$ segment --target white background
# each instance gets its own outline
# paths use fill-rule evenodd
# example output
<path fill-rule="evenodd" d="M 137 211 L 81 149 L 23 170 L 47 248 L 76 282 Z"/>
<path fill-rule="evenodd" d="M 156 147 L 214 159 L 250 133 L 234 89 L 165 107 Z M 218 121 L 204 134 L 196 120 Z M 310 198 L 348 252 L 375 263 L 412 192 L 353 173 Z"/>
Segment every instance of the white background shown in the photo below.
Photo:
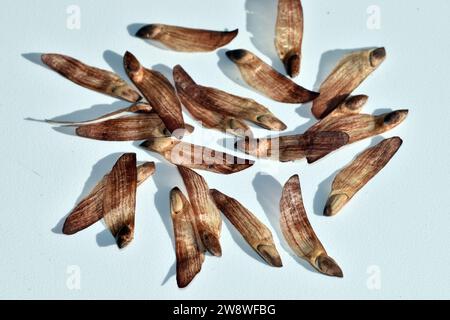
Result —
<path fill-rule="evenodd" d="M 227 49 L 248 48 L 282 71 L 273 46 L 276 1 L 253 0 L 213 1 L 150 0 L 134 1 L 16 1 L 3 1 L 0 15 L 2 52 L 0 62 L 1 207 L 0 240 L 0 298 L 170 298 L 174 299 L 239 298 L 292 299 L 307 298 L 450 298 L 449 133 L 449 54 L 450 2 L 443 0 L 429 1 L 304 0 L 305 21 L 304 56 L 301 76 L 295 80 L 309 88 L 315 88 L 346 50 L 365 47 L 386 46 L 388 59 L 356 92 L 371 96 L 365 111 L 376 114 L 391 109 L 410 108 L 407 122 L 383 136 L 400 135 L 404 140 L 403 146 L 386 168 L 359 193 L 336 218 L 325 218 L 321 214 L 334 174 L 368 146 L 380 141 L 379 137 L 354 144 L 311 166 L 304 161 L 282 165 L 262 161 L 247 171 L 231 176 L 204 174 L 210 185 L 240 200 L 272 229 L 284 264 L 282 269 L 271 268 L 252 252 L 228 222 L 223 226 L 223 258 L 207 257 L 202 271 L 187 290 L 178 290 L 174 275 L 174 253 L 168 203 L 169 189 L 182 183 L 176 169 L 132 143 L 110 143 L 82 139 L 39 122 L 27 121 L 27 117 L 42 119 L 58 117 L 65 120 L 86 120 L 116 109 L 127 104 L 77 86 L 39 65 L 39 52 L 56 52 L 71 55 L 89 64 L 123 73 L 120 55 L 129 49 L 146 65 L 169 75 L 171 67 L 179 63 L 200 83 L 256 99 L 267 106 L 289 126 L 288 132 L 301 133 L 313 123 L 309 105 L 304 106 L 275 103 L 242 85 L 235 67 L 224 57 L 224 53 L 188 54 L 166 51 L 129 35 L 138 28 L 134 24 L 157 22 L 221 30 L 239 28 L 240 34 Z M 122 152 L 137 152 L 139 160 L 157 161 L 157 175 L 139 189 L 135 242 L 121 253 L 113 244 L 112 238 L 101 222 L 74 236 L 60 235 L 62 219 L 113 165 Z M 282 184 L 294 173 L 300 173 L 305 204 L 311 222 L 330 255 L 338 261 L 345 274 L 343 279 L 330 278 L 313 271 L 293 258 L 280 236 L 278 225 L 278 204 Z M 219 133 L 198 129 L 191 139 L 224 151 L 219 142 L 226 137 Z M 71 30 L 66 27 L 67 7 L 74 4 L 81 8 L 81 30 Z M 381 11 L 381 28 L 375 31 L 367 27 L 367 7 L 377 4 Z M 81 290 L 67 288 L 68 266 L 78 266 L 81 273 Z M 367 284 L 376 271 L 382 284 L 378 290 Z M 254 129 L 258 136 L 269 135 L 268 131 Z M 187 122 L 196 124 L 187 114 Z"/>

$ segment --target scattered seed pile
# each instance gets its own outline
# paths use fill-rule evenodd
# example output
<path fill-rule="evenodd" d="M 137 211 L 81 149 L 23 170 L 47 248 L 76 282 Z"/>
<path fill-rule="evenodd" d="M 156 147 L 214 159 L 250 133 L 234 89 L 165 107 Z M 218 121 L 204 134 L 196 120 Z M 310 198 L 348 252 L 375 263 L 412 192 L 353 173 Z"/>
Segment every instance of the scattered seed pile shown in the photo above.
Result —
<path fill-rule="evenodd" d="M 305 159 L 311 164 L 348 144 L 381 134 L 399 125 L 407 116 L 408 110 L 400 110 L 376 116 L 360 113 L 368 98 L 364 95 L 351 96 L 352 92 L 385 60 L 386 52 L 384 47 L 352 53 L 344 57 L 322 84 L 318 93 L 304 88 L 270 66 L 250 51 L 243 49 L 228 51 L 227 56 L 238 68 L 245 82 L 262 94 L 276 101 L 293 104 L 312 102 L 312 113 L 319 121 L 303 134 L 268 138 L 255 138 L 246 122 L 251 122 L 267 130 L 282 131 L 288 128 L 268 108 L 253 100 L 196 83 L 182 66 L 178 65 L 173 68 L 175 87 L 159 72 L 145 68 L 131 52 L 124 54 L 124 68 L 134 87 L 114 73 L 89 66 L 73 58 L 58 54 L 44 54 L 41 59 L 47 66 L 78 85 L 132 103 L 128 107 L 89 121 L 76 123 L 47 121 L 54 124 L 75 126 L 77 136 L 106 141 L 144 141 L 141 147 L 160 154 L 169 162 L 177 166 L 188 193 L 188 198 L 176 187 L 169 193 L 176 248 L 178 287 L 186 287 L 200 271 L 207 251 L 218 257 L 222 255 L 220 240 L 222 223 L 221 212 L 225 215 L 253 249 L 271 266 L 282 267 L 282 262 L 269 229 L 238 201 L 216 190 L 210 190 L 205 179 L 192 169 L 205 170 L 219 174 L 235 174 L 252 166 L 254 162 L 204 147 L 182 142 L 183 137 L 195 129 L 183 120 L 182 105 L 202 125 L 237 137 L 236 149 L 259 158 L 267 158 L 283 162 Z M 133 241 L 135 223 L 136 189 L 155 172 L 155 163 L 147 162 L 138 166 L 135 153 L 127 153 L 120 158 L 111 170 L 83 200 L 72 211 L 65 221 L 63 233 L 75 234 L 103 218 L 121 249 Z M 280 225 L 285 239 L 294 252 L 324 275 L 343 277 L 342 269 L 327 253 L 311 226 L 304 208 L 298 174 L 294 175 L 285 184 L 280 202 Z M 327 216 L 336 215 L 353 196 L 388 163 L 401 146 L 402 141 L 398 136 L 385 140 L 363 152 L 336 176 L 323 214 Z M 160 42 L 170 49 L 185 52 L 206 52 L 215 50 L 231 42 L 239 31 L 223 32 L 193 29 L 152 23 L 140 29 L 135 36 Z M 303 10 L 300 0 L 279 0 L 275 45 L 289 77 L 296 77 L 301 71 L 303 28 Z"/>

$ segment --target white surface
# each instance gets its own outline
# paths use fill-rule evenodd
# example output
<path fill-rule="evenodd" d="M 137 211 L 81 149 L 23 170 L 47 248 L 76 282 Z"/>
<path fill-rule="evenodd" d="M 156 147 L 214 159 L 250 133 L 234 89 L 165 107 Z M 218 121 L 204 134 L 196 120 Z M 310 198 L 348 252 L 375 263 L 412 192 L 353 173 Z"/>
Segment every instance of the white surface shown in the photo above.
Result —
<path fill-rule="evenodd" d="M 224 57 L 224 53 L 186 54 L 162 50 L 129 35 L 127 28 L 131 23 L 158 22 L 213 29 L 240 28 L 240 34 L 227 48 L 248 48 L 282 71 L 273 47 L 275 1 L 248 0 L 244 1 L 105 1 L 3 1 L 0 17 L 2 40 L 0 100 L 1 167 L 0 298 L 168 298 L 179 299 L 236 298 L 450 298 L 449 125 L 450 116 L 448 78 L 450 45 L 448 40 L 450 1 L 375 1 L 381 10 L 381 30 L 371 30 L 366 27 L 367 8 L 375 2 L 363 0 L 329 1 L 304 0 L 305 24 L 303 71 L 297 81 L 310 88 L 327 73 L 341 52 L 333 50 L 385 45 L 388 53 L 387 61 L 356 91 L 371 96 L 366 112 L 378 112 L 382 109 L 410 108 L 407 122 L 383 136 L 399 135 L 405 140 L 402 148 L 384 170 L 357 195 L 338 217 L 327 218 L 320 216 L 331 182 L 330 177 L 374 141 L 368 140 L 352 145 L 309 167 L 304 161 L 284 165 L 260 162 L 249 170 L 233 176 L 204 175 L 211 186 L 239 199 L 272 229 L 284 264 L 282 269 L 274 269 L 261 262 L 226 222 L 223 231 L 223 258 L 207 257 L 201 273 L 186 291 L 177 289 L 174 274 L 174 253 L 168 207 L 168 191 L 181 182 L 176 170 L 167 164 L 159 163 L 157 176 L 139 189 L 138 198 L 136 238 L 132 246 L 121 252 L 111 243 L 111 238 L 101 222 L 74 236 L 61 236 L 59 222 L 111 167 L 121 152 L 137 152 L 139 160 L 161 160 L 129 143 L 112 143 L 92 141 L 57 132 L 46 124 L 23 120 L 28 117 L 44 119 L 70 114 L 63 119 L 88 119 L 126 104 L 77 86 L 21 56 L 28 53 L 55 52 L 68 54 L 96 66 L 122 71 L 120 55 L 129 49 L 148 66 L 164 72 L 176 64 L 182 64 L 198 82 L 256 99 L 266 105 L 289 126 L 289 131 L 301 132 L 312 123 L 309 107 L 276 103 L 230 80 L 227 75 L 240 82 L 236 70 Z M 300 173 L 305 204 L 311 222 L 327 250 L 339 263 L 345 274 L 345 279 L 329 278 L 307 269 L 292 257 L 275 229 L 281 185 L 294 173 Z M 71 3 L 81 7 L 81 30 L 66 29 L 66 9 Z M 67 286 L 67 266 L 78 265 L 81 271 L 81 290 L 69 290 Z M 375 264 L 381 272 L 381 289 L 371 291 L 366 283 L 370 276 L 367 272 Z M 214 132 L 214 137 L 204 144 L 221 150 L 217 142 L 225 136 Z M 198 130 L 192 138 L 210 137 L 213 132 Z M 257 134 L 263 136 L 270 132 L 258 129 Z"/>

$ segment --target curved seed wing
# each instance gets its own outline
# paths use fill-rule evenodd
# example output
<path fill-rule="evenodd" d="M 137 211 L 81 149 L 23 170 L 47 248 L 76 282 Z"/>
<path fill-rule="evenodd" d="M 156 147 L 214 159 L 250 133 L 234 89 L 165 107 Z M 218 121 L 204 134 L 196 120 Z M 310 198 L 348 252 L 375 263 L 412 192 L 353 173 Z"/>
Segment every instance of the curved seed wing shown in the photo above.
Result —
<path fill-rule="evenodd" d="M 129 85 L 115 73 L 89 66 L 71 57 L 58 54 L 44 54 L 40 57 L 44 64 L 45 64 L 53 70 L 69 80 L 81 86 L 110 96 L 128 101 L 133 103 L 141 100 L 141 96 Z"/>
<path fill-rule="evenodd" d="M 174 230 L 177 267 L 177 283 L 179 288 L 184 288 L 188 286 L 194 278 L 201 270 L 202 264 L 204 260 L 204 253 L 201 247 L 195 221 L 194 213 L 189 202 L 182 192 L 178 188 L 174 188 L 171 192 L 170 196 L 171 210 L 171 214 Z"/>
<path fill-rule="evenodd" d="M 209 192 L 209 188 L 204 178 L 192 170 L 182 166 L 178 166 L 178 169 L 182 177 L 188 193 L 190 202 L 194 212 L 199 237 L 205 249 L 215 256 L 221 257 L 222 251 L 220 243 L 220 239 L 222 224 L 220 213 L 210 196 Z"/>
<path fill-rule="evenodd" d="M 151 24 L 143 27 L 136 33 L 136 37 L 158 41 L 173 50 L 183 52 L 206 52 L 215 50 L 230 43 L 238 34 L 238 30 L 228 31 L 213 31 L 209 30 L 188 28 L 161 24 Z"/>
<path fill-rule="evenodd" d="M 270 265 L 276 267 L 282 267 L 282 263 L 281 258 L 276 248 L 271 231 L 252 213 L 239 202 L 233 198 L 229 197 L 217 190 L 213 189 L 209 191 L 219 209 L 235 227 L 253 249 Z"/>
<path fill-rule="evenodd" d="M 159 72 L 147 69 L 142 66 L 135 56 L 128 52 L 125 53 L 124 60 L 125 69 L 129 77 L 139 90 L 149 102 L 154 111 L 159 115 L 169 132 L 173 134 L 175 131 L 179 132 L 184 131 L 185 126 L 180 103 L 176 95 L 175 89 L 169 81 Z"/>
<path fill-rule="evenodd" d="M 402 145 L 402 140 L 398 137 L 394 137 L 389 139 L 384 140 L 375 146 L 366 150 L 362 153 L 344 169 L 338 173 L 332 184 L 332 189 L 323 214 L 327 216 L 332 216 L 337 214 L 347 202 L 351 200 L 353 196 L 371 180 L 377 173 L 383 169 L 396 153 Z"/>
<path fill-rule="evenodd" d="M 118 247 L 122 249 L 131 243 L 134 237 L 135 215 L 137 179 L 136 160 L 136 154 L 127 153 L 123 155 L 114 166 L 111 172 L 106 179 L 104 196 L 103 197 L 103 205 L 104 219 L 111 232 L 116 239 Z"/>
<path fill-rule="evenodd" d="M 278 54 L 285 66 L 287 73 L 292 77 L 296 77 L 300 73 L 302 53 L 301 51 L 303 36 L 304 19 L 303 18 L 303 8 L 300 0 L 278 0 L 278 12 L 276 28 L 276 39 L 275 43 Z"/>
<path fill-rule="evenodd" d="M 329 257 L 320 241 L 316 235 L 307 217 L 302 198 L 300 184 L 299 176 L 295 175 L 288 180 L 283 189 L 280 204 L 280 209 L 281 215 L 280 219 L 281 229 L 287 242 L 297 256 L 304 259 L 320 272 L 330 276 L 343 277 L 342 271 L 336 262 L 330 257 Z"/>
<path fill-rule="evenodd" d="M 322 157 L 347 144 L 349 139 L 346 133 L 338 131 L 325 131 L 314 133 L 308 133 L 301 135 L 296 135 L 282 136 L 274 138 L 258 139 L 244 139 L 237 142 L 236 147 L 241 151 L 259 158 L 270 158 L 285 162 L 299 160 L 305 158 L 309 158 Z"/>
<path fill-rule="evenodd" d="M 384 48 L 376 48 L 378 49 L 365 50 L 352 53 L 344 57 L 321 85 L 320 90 L 320 96 L 313 102 L 312 111 L 314 115 L 317 119 L 321 119 L 325 117 L 329 114 L 341 103 L 385 60 L 386 52 Z"/>
<path fill-rule="evenodd" d="M 221 174 L 231 174 L 239 172 L 252 166 L 254 162 L 246 159 L 242 159 L 225 153 L 197 145 L 187 143 L 171 138 L 158 138 L 154 139 L 149 139 L 140 145 L 150 151 L 159 153 L 168 161 L 173 164 L 190 168 L 204 170 Z"/>
<path fill-rule="evenodd" d="M 173 74 L 178 96 L 181 102 L 195 119 L 201 122 L 201 124 L 207 128 L 213 129 L 239 136 L 252 135 L 251 129 L 242 121 L 216 111 L 210 107 L 208 102 L 202 94 L 202 90 L 184 70 L 180 65 L 174 67 Z"/>
<path fill-rule="evenodd" d="M 104 216 L 103 207 L 103 199 L 106 180 L 108 175 L 105 175 L 89 194 L 72 210 L 67 218 L 66 218 L 63 229 L 63 233 L 67 235 L 73 235 L 85 229 L 100 220 Z M 138 186 L 155 173 L 155 162 L 147 162 L 137 167 L 137 182 Z"/>
<path fill-rule="evenodd" d="M 178 65 L 174 69 L 174 78 L 178 93 L 181 94 L 180 99 L 189 103 L 197 105 L 216 113 L 238 119 L 248 120 L 264 128 L 271 130 L 285 130 L 287 126 L 278 119 L 264 106 L 251 99 L 240 97 L 214 88 L 197 85 L 182 67 Z"/>
<path fill-rule="evenodd" d="M 244 80 L 252 87 L 273 100 L 286 103 L 305 103 L 316 99 L 319 95 L 318 93 L 308 90 L 298 85 L 288 78 L 278 72 L 268 65 L 254 54 L 244 49 L 238 49 L 240 50 L 227 51 L 227 57 L 237 65 Z"/>
<path fill-rule="evenodd" d="M 103 122 L 79 126 L 76 130 L 78 136 L 99 140 L 108 141 L 132 141 L 143 140 L 154 137 L 167 137 L 171 135 L 166 129 L 160 117 L 155 113 L 148 113 L 146 114 L 141 114 L 103 121 Z"/>

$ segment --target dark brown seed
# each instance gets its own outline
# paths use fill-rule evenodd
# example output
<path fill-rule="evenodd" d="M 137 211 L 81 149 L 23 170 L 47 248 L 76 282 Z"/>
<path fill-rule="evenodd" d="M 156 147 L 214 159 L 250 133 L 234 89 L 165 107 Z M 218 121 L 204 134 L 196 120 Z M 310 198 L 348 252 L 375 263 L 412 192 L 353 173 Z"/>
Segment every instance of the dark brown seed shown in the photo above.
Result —
<path fill-rule="evenodd" d="M 196 225 L 198 233 L 204 248 L 214 255 L 219 257 L 222 255 L 222 251 L 220 243 L 220 238 L 222 225 L 222 221 L 219 210 L 217 208 L 209 193 L 209 188 L 204 178 L 192 170 L 182 166 L 178 166 L 178 169 L 186 187 L 193 210 L 196 221 Z"/>
<path fill-rule="evenodd" d="M 301 67 L 303 31 L 304 24 L 302 4 L 300 0 L 278 0 L 278 12 L 276 28 L 276 40 L 275 42 L 279 57 L 284 63 L 287 73 L 292 77 L 298 76 Z"/>
<path fill-rule="evenodd" d="M 258 139 L 251 139 L 247 138 L 237 142 L 236 147 L 240 150 L 246 153 L 259 158 L 269 158 L 283 162 L 299 160 L 305 158 L 320 158 L 347 144 L 349 139 L 346 133 L 338 131 L 326 131 L 315 133 L 308 133 L 301 135 L 282 136 L 274 138 Z"/>
<path fill-rule="evenodd" d="M 366 96 L 354 96 L 345 101 L 326 117 L 318 122 L 307 131 L 309 133 L 314 133 L 326 131 L 338 131 L 345 132 L 349 137 L 348 145 L 349 144 L 384 133 L 394 128 L 404 121 L 408 114 L 408 110 L 399 110 L 383 114 L 377 116 L 366 114 L 360 114 L 359 112 L 367 98 Z M 320 157 L 309 156 L 308 161 L 312 162 L 317 161 Z"/>
<path fill-rule="evenodd" d="M 240 48 L 239 50 L 227 51 L 226 54 L 230 60 L 234 62 L 238 67 L 243 78 L 249 85 L 273 100 L 286 103 L 305 103 L 316 99 L 319 95 L 318 93 L 308 90 L 298 85 L 288 78 L 278 72 L 255 55 L 249 51 Z"/>
<path fill-rule="evenodd" d="M 324 216 L 333 216 L 337 214 L 347 202 L 349 202 L 356 193 L 362 188 L 379 172 L 383 169 L 396 153 L 402 144 L 402 140 L 398 137 L 388 139 L 384 140 L 375 146 L 366 150 L 362 153 L 344 169 L 337 175 L 333 182 L 331 192 L 324 211 Z"/>
<path fill-rule="evenodd" d="M 189 202 L 184 195 L 178 188 L 174 188 L 170 193 L 171 213 L 175 238 L 177 269 L 177 283 L 179 288 L 184 288 L 188 286 L 194 278 L 200 271 L 204 260 L 204 252 L 202 248 L 197 230 L 195 216 L 192 208 Z"/>
<path fill-rule="evenodd" d="M 141 100 L 141 96 L 129 85 L 115 73 L 89 66 L 71 57 L 58 54 L 43 54 L 41 57 L 42 61 L 50 68 L 71 81 L 83 87 L 111 96 L 131 102 L 136 102 Z"/>
<path fill-rule="evenodd" d="M 73 235 L 85 229 L 103 218 L 104 213 L 103 208 L 103 200 L 106 181 L 108 175 L 105 175 L 99 183 L 94 188 L 87 197 L 86 197 L 74 208 L 65 221 L 63 229 L 63 233 L 67 235 Z M 155 173 L 155 162 L 148 162 L 137 167 L 137 182 L 138 186 Z"/>
<path fill-rule="evenodd" d="M 178 96 L 181 102 L 189 112 L 196 120 L 200 121 L 203 126 L 210 129 L 215 129 L 227 133 L 243 137 L 247 135 L 253 136 L 252 135 L 251 129 L 242 121 L 233 117 L 213 110 L 208 108 L 207 107 L 203 99 L 200 97 L 198 88 L 199 88 L 181 67 L 182 66 L 175 66 L 173 73 Z"/>
<path fill-rule="evenodd" d="M 183 52 L 206 52 L 215 50 L 230 43 L 238 34 L 238 30 L 228 31 L 215 31 L 199 29 L 195 29 L 168 25 L 160 24 L 151 24 L 143 27 L 137 32 L 136 37 L 158 41 L 173 50 Z"/>
<path fill-rule="evenodd" d="M 257 125 L 267 129 L 280 131 L 286 129 L 286 125 L 278 119 L 264 106 L 251 99 L 240 97 L 214 88 L 197 85 L 193 80 L 181 66 L 178 65 L 174 67 L 174 78 L 179 96 L 182 102 L 190 111 L 193 105 L 198 109 L 202 107 L 219 114 L 230 117 L 234 119 L 245 120 L 251 121 Z M 243 134 L 248 136 L 251 134 Z"/>
<path fill-rule="evenodd" d="M 106 177 L 105 189 L 103 197 L 103 205 L 104 219 L 108 227 L 115 238 L 118 246 L 121 250 L 130 244 L 134 237 L 136 197 L 137 179 L 136 160 L 136 154 L 129 153 L 124 155 L 117 161 L 110 174 Z"/>
<path fill-rule="evenodd" d="M 141 146 L 151 151 L 159 153 L 168 161 L 173 164 L 195 169 L 204 170 L 221 174 L 233 174 L 246 169 L 252 166 L 254 162 L 246 159 L 242 159 L 225 153 L 210 149 L 205 147 L 187 143 L 171 138 L 153 138 L 144 142 Z"/>
<path fill-rule="evenodd" d="M 296 255 L 304 259 L 320 272 L 330 276 L 343 277 L 343 273 L 338 265 L 327 253 L 325 249 L 315 233 L 308 219 L 303 203 L 301 192 L 299 176 L 295 175 L 288 180 L 283 189 L 280 204 L 281 219 L 280 217 L 281 230 L 287 242 Z"/>
<path fill-rule="evenodd" d="M 251 247 L 270 265 L 276 267 L 282 267 L 282 263 L 281 258 L 276 248 L 271 231 L 252 213 L 239 202 L 233 198 L 229 197 L 217 190 L 213 189 L 209 191 L 217 206 L 244 238 Z"/>
<path fill-rule="evenodd" d="M 320 95 L 313 103 L 312 112 L 317 119 L 321 119 L 327 116 L 353 92 L 385 59 L 387 51 L 383 48 L 376 49 L 365 50 L 352 53 L 344 57 L 338 64 L 332 72 L 322 84 L 320 88 Z"/>
<path fill-rule="evenodd" d="M 176 95 L 175 90 L 170 82 L 159 72 L 144 68 L 136 58 L 136 57 L 129 52 L 126 52 L 124 59 L 124 67 L 129 77 L 139 90 L 149 102 L 154 111 L 159 115 L 168 130 L 178 138 L 183 136 L 184 132 L 185 126 L 180 103 Z"/>

